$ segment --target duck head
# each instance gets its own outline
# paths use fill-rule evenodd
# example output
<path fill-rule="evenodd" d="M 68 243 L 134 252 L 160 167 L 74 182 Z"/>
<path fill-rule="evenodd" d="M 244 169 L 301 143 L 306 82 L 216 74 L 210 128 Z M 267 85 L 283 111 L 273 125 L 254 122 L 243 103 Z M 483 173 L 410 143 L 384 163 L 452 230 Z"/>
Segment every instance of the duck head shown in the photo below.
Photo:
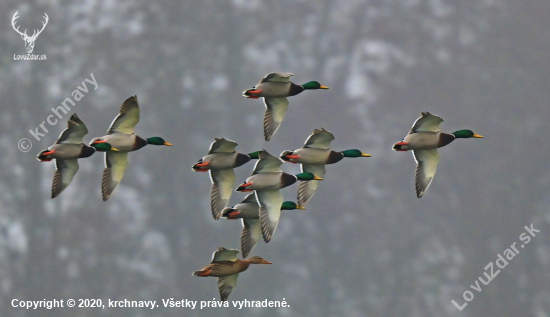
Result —
<path fill-rule="evenodd" d="M 364 153 L 361 151 L 357 149 L 351 149 L 340 152 L 345 156 L 343 157 L 350 157 L 354 158 L 361 157 L 371 157 L 371 155 L 369 154 Z"/>
<path fill-rule="evenodd" d="M 483 138 L 483 136 L 476 134 L 473 131 L 469 130 L 459 130 L 452 133 L 450 133 L 456 137 L 454 138 Z"/>
<path fill-rule="evenodd" d="M 316 176 L 312 173 L 308 172 L 305 172 L 295 175 L 298 180 L 306 181 L 313 180 L 323 180 L 323 178 Z"/>
<path fill-rule="evenodd" d="M 151 137 L 146 139 L 147 143 L 147 144 L 158 145 L 172 146 L 172 144 L 165 141 L 163 138 L 159 137 Z"/>
<path fill-rule="evenodd" d="M 261 151 L 258 151 L 254 152 L 247 154 L 250 158 L 251 159 L 259 159 L 259 156 Z"/>
<path fill-rule="evenodd" d="M 290 201 L 284 201 L 281 206 L 281 210 L 291 210 L 300 209 L 304 210 L 307 208 L 298 205 L 294 202 Z"/>
<path fill-rule="evenodd" d="M 249 258 L 248 261 L 253 264 L 272 264 L 272 262 L 269 262 L 258 256 L 256 256 Z"/>
<path fill-rule="evenodd" d="M 325 89 L 329 89 L 329 87 L 321 85 L 319 82 L 315 81 L 311 81 L 306 83 L 302 85 L 301 86 L 306 90 L 310 90 Z"/>

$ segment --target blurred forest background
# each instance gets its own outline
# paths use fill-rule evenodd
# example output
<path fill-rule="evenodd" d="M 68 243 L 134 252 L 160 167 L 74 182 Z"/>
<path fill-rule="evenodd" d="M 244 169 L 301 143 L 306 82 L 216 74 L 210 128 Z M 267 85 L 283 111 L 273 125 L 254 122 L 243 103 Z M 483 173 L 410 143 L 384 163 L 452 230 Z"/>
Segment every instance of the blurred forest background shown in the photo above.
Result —
<path fill-rule="evenodd" d="M 0 63 L 0 316 L 168 316 L 474 316 L 550 316 L 550 149 L 545 141 L 550 132 L 550 31 L 550 1 L 472 0 L 395 0 L 381 1 L 337 0 L 268 0 L 104 1 L 8 1 L 1 2 Z M 82 298 L 157 300 L 164 298 L 206 300 L 219 297 L 215 278 L 194 278 L 190 273 L 206 265 L 217 246 L 240 248 L 240 221 L 212 220 L 209 203 L 210 181 L 205 173 L 192 173 L 191 166 L 206 153 L 215 136 L 238 141 L 238 151 L 246 153 L 266 148 L 272 154 L 301 147 L 314 128 L 324 127 L 335 134 L 334 149 L 358 148 L 374 157 L 345 160 L 327 168 L 327 175 L 305 210 L 285 212 L 270 244 L 260 242 L 252 252 L 275 264 L 253 266 L 242 275 L 229 300 L 287 300 L 290 308 L 193 310 L 187 309 L 65 309 L 32 311 L 11 307 L 11 299 L 28 300 Z M 49 199 L 55 164 L 36 162 L 37 153 L 53 144 L 66 125 L 67 115 L 38 143 L 30 134 L 92 72 L 99 84 L 72 108 L 91 130 L 84 141 L 103 135 L 125 99 L 138 94 L 142 116 L 135 132 L 143 137 L 162 136 L 174 147 L 147 147 L 132 154 L 123 180 L 108 202 L 100 200 L 103 154 L 79 160 L 80 170 L 67 190 L 54 200 Z M 414 160 L 410 153 L 392 152 L 391 145 L 402 139 L 423 110 L 444 117 L 443 131 L 472 129 L 486 138 L 457 141 L 440 150 L 441 159 L 435 180 L 423 198 L 417 200 L 414 190 Z M 242 91 L 255 85 L 265 74 L 275 71 L 294 72 L 293 82 L 301 84 L 314 79 L 331 88 L 326 91 L 309 91 L 292 98 L 284 123 L 269 144 L 262 140 L 263 102 L 242 98 Z M 487 265 L 514 242 L 529 224 L 541 230 L 480 294 L 470 288 Z M 18 9 L 20 30 L 40 28 L 44 11 L 51 20 L 38 38 L 33 54 L 47 54 L 47 61 L 13 61 L 13 54 L 25 54 L 24 43 L 9 22 Z M 461 313 L 451 302 L 464 303 L 462 295 L 469 288 L 476 296 Z M 253 169 L 253 161 L 237 169 L 237 183 L 244 181 Z M 25 137 L 33 141 L 31 152 L 19 152 L 16 142 Z M 285 200 L 295 200 L 297 185 L 283 190 Z M 235 192 L 229 205 L 237 204 L 245 195 Z M 295 173 L 299 167 L 285 162 L 284 171 Z"/>

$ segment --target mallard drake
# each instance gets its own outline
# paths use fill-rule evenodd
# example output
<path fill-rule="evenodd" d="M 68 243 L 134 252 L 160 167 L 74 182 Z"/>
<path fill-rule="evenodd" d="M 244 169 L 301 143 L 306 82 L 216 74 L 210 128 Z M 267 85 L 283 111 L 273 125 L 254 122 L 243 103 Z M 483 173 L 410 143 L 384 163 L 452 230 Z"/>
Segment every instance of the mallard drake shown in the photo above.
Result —
<path fill-rule="evenodd" d="M 55 144 L 38 154 L 37 159 L 42 162 L 46 162 L 56 159 L 56 171 L 53 179 L 51 197 L 52 199 L 58 196 L 72 181 L 79 168 L 77 159 L 89 157 L 94 154 L 96 150 L 92 147 L 88 146 L 83 143 L 83 138 L 88 132 L 87 127 L 76 114 L 73 114 L 68 121 L 68 126 L 60 135 Z"/>
<path fill-rule="evenodd" d="M 257 200 L 260 205 L 260 220 L 263 237 L 265 242 L 269 242 L 278 224 L 283 199 L 279 190 L 292 184 L 299 180 L 323 180 L 310 172 L 305 172 L 295 175 L 285 173 L 279 168 L 283 163 L 283 161 L 264 150 L 259 153 L 259 159 L 255 166 L 252 176 L 248 177 L 244 183 L 239 186 L 236 190 L 245 192 L 254 190 Z"/>
<path fill-rule="evenodd" d="M 220 296 L 222 301 L 226 301 L 231 292 L 236 285 L 239 273 L 247 270 L 250 264 L 273 264 L 258 256 L 256 256 L 242 260 L 237 258 L 238 250 L 219 247 L 218 250 L 213 253 L 211 264 L 198 271 L 196 271 L 191 275 L 205 277 L 209 276 L 218 277 L 218 284 Z"/>
<path fill-rule="evenodd" d="M 241 235 L 241 246 L 243 257 L 247 257 L 262 236 L 262 232 L 259 217 L 259 213 L 260 207 L 254 193 L 248 195 L 238 204 L 230 208 L 228 207 L 222 211 L 222 216 L 228 219 L 237 219 L 241 218 L 243 227 Z M 281 206 L 280 210 L 285 210 L 306 209 L 291 201 L 284 201 Z"/>
<path fill-rule="evenodd" d="M 470 130 L 459 130 L 449 134 L 441 132 L 439 127 L 440 123 L 444 121 L 440 116 L 433 115 L 428 112 L 422 112 L 421 117 L 416 120 L 407 136 L 401 141 L 394 144 L 393 149 L 396 151 L 405 151 L 412 150 L 417 164 L 415 175 L 415 184 L 417 197 L 420 198 L 428 188 L 433 180 L 440 157 L 436 149 L 447 145 L 458 138 L 483 138 L 483 136 L 476 134 Z"/>
<path fill-rule="evenodd" d="M 98 144 L 107 143 L 120 151 L 107 151 L 105 154 L 105 168 L 103 173 L 101 189 L 102 189 L 102 196 L 104 201 L 108 200 L 113 191 L 121 180 L 128 163 L 128 152 L 137 150 L 149 144 L 173 146 L 160 137 L 153 137 L 145 139 L 138 136 L 134 133 L 134 127 L 139 122 L 140 116 L 140 111 L 138 103 L 137 95 L 129 98 L 122 104 L 119 115 L 114 119 L 105 136 L 92 139 L 90 145 L 99 151 L 103 151 L 103 147 Z"/>
<path fill-rule="evenodd" d="M 275 72 L 266 75 L 254 88 L 245 90 L 243 93 L 244 97 L 255 99 L 263 97 L 265 102 L 266 110 L 264 117 L 264 136 L 266 141 L 269 141 L 280 125 L 285 115 L 289 103 L 287 97 L 296 95 L 305 90 L 328 89 L 329 87 L 324 86 L 316 81 L 311 81 L 302 85 L 298 85 L 290 81 L 290 77 L 295 74 L 289 73 L 279 73 Z"/>
<path fill-rule="evenodd" d="M 300 163 L 303 172 L 309 172 L 320 177 L 325 177 L 325 164 L 332 164 L 340 161 L 345 157 L 370 157 L 370 154 L 366 154 L 357 149 L 351 149 L 337 152 L 330 148 L 331 141 L 335 139 L 333 134 L 323 128 L 319 129 L 315 129 L 311 135 L 307 139 L 303 147 L 293 151 L 283 151 L 280 156 L 281 159 L 293 163 Z M 311 181 L 300 181 L 298 192 L 298 204 L 304 207 L 314 194 L 319 184 L 318 181 L 313 180 Z"/>
<path fill-rule="evenodd" d="M 233 169 L 247 163 L 251 159 L 249 155 L 236 152 L 236 146 L 239 144 L 234 141 L 221 138 L 215 138 L 215 140 L 211 145 L 208 154 L 199 160 L 192 168 L 194 171 L 201 172 L 210 171 L 210 176 L 212 184 L 211 191 L 211 209 L 214 219 L 219 219 L 221 214 L 222 209 L 226 207 L 232 194 L 235 181 L 235 175 Z"/>

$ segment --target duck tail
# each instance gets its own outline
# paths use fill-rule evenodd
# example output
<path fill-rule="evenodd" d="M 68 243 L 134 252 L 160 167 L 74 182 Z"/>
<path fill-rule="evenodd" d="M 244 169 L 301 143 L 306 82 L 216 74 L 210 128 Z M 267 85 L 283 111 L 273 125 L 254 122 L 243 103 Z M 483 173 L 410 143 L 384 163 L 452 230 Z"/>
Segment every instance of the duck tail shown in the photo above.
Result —
<path fill-rule="evenodd" d="M 408 143 L 401 141 L 402 142 L 398 142 L 393 145 L 393 150 L 398 151 L 407 151 L 408 149 Z"/>
<path fill-rule="evenodd" d="M 206 270 L 198 270 L 200 271 L 196 271 L 191 275 L 194 276 L 206 276 L 204 275 L 206 272 Z"/>
<path fill-rule="evenodd" d="M 251 99 L 257 99 L 260 97 L 258 96 L 256 95 L 259 93 L 262 91 L 255 88 L 250 88 L 252 89 L 248 89 L 243 92 L 243 96 L 244 96 Z"/>

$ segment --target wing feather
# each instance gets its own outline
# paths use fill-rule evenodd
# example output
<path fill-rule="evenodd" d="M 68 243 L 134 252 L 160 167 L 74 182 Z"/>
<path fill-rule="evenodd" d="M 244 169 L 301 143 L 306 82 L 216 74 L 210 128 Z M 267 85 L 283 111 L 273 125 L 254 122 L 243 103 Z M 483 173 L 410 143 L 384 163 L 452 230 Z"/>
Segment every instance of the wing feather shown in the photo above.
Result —
<path fill-rule="evenodd" d="M 83 137 L 89 132 L 86 126 L 81 120 L 75 113 L 70 118 L 68 121 L 68 126 L 60 135 L 58 139 L 55 144 L 68 143 L 78 144 L 83 143 Z"/>
<path fill-rule="evenodd" d="M 423 195 L 430 185 L 436 172 L 437 167 L 440 157 L 436 148 L 431 150 L 418 150 L 412 151 L 417 164 L 415 175 L 415 186 L 418 199 Z"/>
<path fill-rule="evenodd" d="M 221 170 L 210 170 L 210 175 L 212 183 L 211 192 L 211 209 L 214 219 L 218 220 L 222 214 L 222 210 L 226 207 L 229 201 L 232 194 L 235 181 L 235 174 L 233 169 L 225 169 Z"/>
<path fill-rule="evenodd" d="M 219 153 L 221 152 L 226 153 L 232 153 L 236 152 L 236 146 L 239 144 L 234 141 L 225 139 L 226 138 L 215 138 L 215 141 L 212 143 L 209 151 L 208 154 Z"/>
<path fill-rule="evenodd" d="M 109 151 L 105 153 L 105 168 L 103 173 L 101 190 L 102 188 L 102 196 L 104 201 L 108 200 L 113 191 L 119 183 L 123 177 L 126 168 L 128 163 L 128 152 L 115 152 Z"/>
<path fill-rule="evenodd" d="M 279 128 L 283 120 L 289 104 L 288 99 L 285 97 L 271 98 L 273 97 L 265 97 L 264 99 L 266 110 L 264 116 L 264 136 L 266 141 L 269 141 Z"/>
<path fill-rule="evenodd" d="M 51 197 L 52 199 L 58 196 L 72 181 L 79 168 L 78 164 L 77 159 L 68 159 L 64 160 L 60 159 L 56 159 L 56 171 L 53 179 Z"/>
<path fill-rule="evenodd" d="M 242 254 L 243 258 L 246 258 L 262 236 L 261 224 L 259 219 L 249 219 L 243 218 L 242 221 L 243 227 L 241 235 L 241 244 Z"/>
<path fill-rule="evenodd" d="M 330 149 L 330 144 L 335 138 L 333 134 L 323 128 L 319 129 L 315 129 L 311 135 L 309 136 L 304 145 L 305 149 L 306 148 Z"/>
<path fill-rule="evenodd" d="M 299 183 L 297 201 L 298 199 L 298 205 L 304 207 L 307 203 L 312 197 L 316 191 L 318 187 L 320 180 L 312 180 L 310 181 L 300 181 Z M 322 178 L 325 174 L 325 166 L 322 164 L 302 164 L 302 172 L 309 172 L 314 174 L 314 175 Z"/>
<path fill-rule="evenodd" d="M 270 241 L 277 227 L 279 221 L 281 210 L 281 206 L 283 202 L 283 198 L 279 190 L 267 190 L 259 191 L 255 190 L 256 197 L 260 206 L 260 220 L 263 237 L 266 243 Z"/>
<path fill-rule="evenodd" d="M 229 296 L 233 289 L 237 284 L 237 280 L 239 273 L 223 277 L 218 277 L 218 285 L 221 301 L 227 301 L 228 296 Z"/>
<path fill-rule="evenodd" d="M 253 171 L 252 175 L 260 173 L 265 173 L 269 172 L 271 173 L 282 172 L 280 167 L 283 163 L 283 161 L 264 150 L 262 150 L 259 155 L 259 159 L 256 164 Z"/>
<path fill-rule="evenodd" d="M 410 134 L 418 132 L 427 132 L 425 131 L 434 132 L 440 132 L 440 126 L 439 128 L 440 123 L 444 121 L 440 116 L 433 115 L 428 112 L 422 112 L 421 117 L 416 120 L 411 129 L 409 133 Z"/>
<path fill-rule="evenodd" d="M 260 83 L 267 82 L 290 82 L 290 77 L 295 75 L 293 73 L 283 72 L 274 72 L 266 75 L 260 82 Z"/>
<path fill-rule="evenodd" d="M 140 118 L 140 112 L 138 103 L 137 96 L 133 96 L 124 101 L 121 107 L 119 115 L 114 119 L 107 133 L 108 134 L 112 134 L 116 132 L 127 134 L 133 134 L 135 125 L 139 122 Z"/>
<path fill-rule="evenodd" d="M 211 263 L 217 262 L 228 261 L 233 261 L 237 260 L 237 255 L 239 252 L 239 250 L 233 249 L 227 249 L 223 247 L 219 247 L 218 250 L 213 253 L 212 259 Z"/>

